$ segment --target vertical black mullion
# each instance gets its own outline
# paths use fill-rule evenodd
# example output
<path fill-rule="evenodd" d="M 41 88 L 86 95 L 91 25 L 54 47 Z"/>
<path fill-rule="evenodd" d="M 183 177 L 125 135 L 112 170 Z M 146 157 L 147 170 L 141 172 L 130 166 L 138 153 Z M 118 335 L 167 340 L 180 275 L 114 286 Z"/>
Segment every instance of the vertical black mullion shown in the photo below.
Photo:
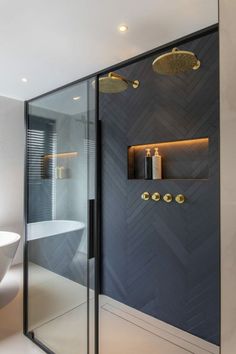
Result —
<path fill-rule="evenodd" d="M 101 122 L 99 119 L 99 78 L 97 74 L 96 79 L 96 83 L 95 87 L 96 91 L 95 101 L 96 113 L 95 111 L 96 117 L 95 121 L 96 135 L 96 147 L 95 151 L 96 155 L 96 169 L 95 167 L 96 174 L 96 184 L 95 189 L 96 187 L 95 194 L 96 192 L 95 203 L 96 207 L 95 214 L 95 230 L 96 234 L 95 241 L 95 354 L 99 354 L 99 299 L 100 289 L 101 275 L 100 270 L 101 272 L 100 261 L 100 249 L 101 227 Z"/>
<path fill-rule="evenodd" d="M 23 332 L 26 336 L 27 335 L 28 329 L 28 250 L 27 231 L 27 227 L 28 205 L 28 156 L 27 152 L 28 142 L 28 104 L 26 101 L 24 104 L 24 114 L 25 122 L 24 124 L 25 128 L 24 132 L 25 136 L 24 141 L 25 139 L 24 158 L 24 229 L 25 233 L 24 246 L 23 273 Z"/>
<path fill-rule="evenodd" d="M 89 87 L 88 80 L 86 81 L 87 95 L 86 93 L 87 101 L 87 113 L 85 122 L 84 122 L 86 130 L 85 129 L 86 133 L 85 139 L 87 140 L 87 190 L 87 354 L 89 354 L 90 350 L 90 305 L 89 301 L 90 297 L 90 262 L 89 258 L 90 242 L 90 231 L 91 233 L 90 226 L 91 228 L 90 222 L 91 224 L 90 215 L 90 210 L 89 191 L 90 179 L 89 158 L 89 143 L 88 145 L 89 139 Z"/>

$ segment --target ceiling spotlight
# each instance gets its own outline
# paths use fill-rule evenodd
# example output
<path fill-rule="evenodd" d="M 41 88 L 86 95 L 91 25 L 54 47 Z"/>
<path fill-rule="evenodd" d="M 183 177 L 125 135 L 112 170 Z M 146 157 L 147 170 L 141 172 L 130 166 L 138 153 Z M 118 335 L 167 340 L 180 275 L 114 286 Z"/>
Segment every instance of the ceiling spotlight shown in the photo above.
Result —
<path fill-rule="evenodd" d="M 20 80 L 24 83 L 27 83 L 28 81 L 28 79 L 24 77 Z"/>
<path fill-rule="evenodd" d="M 128 26 L 126 25 L 120 25 L 119 27 L 119 31 L 122 32 L 126 32 L 128 30 Z"/>
<path fill-rule="evenodd" d="M 74 99 L 72 100 L 76 101 L 80 100 L 81 97 L 80 96 L 76 96 L 72 98 Z"/>

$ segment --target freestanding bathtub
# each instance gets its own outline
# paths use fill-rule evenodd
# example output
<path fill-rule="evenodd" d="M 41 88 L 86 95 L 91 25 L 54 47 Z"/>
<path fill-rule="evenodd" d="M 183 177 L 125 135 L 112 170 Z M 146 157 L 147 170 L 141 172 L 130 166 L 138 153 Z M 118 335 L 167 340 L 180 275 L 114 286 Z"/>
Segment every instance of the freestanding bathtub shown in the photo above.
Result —
<path fill-rule="evenodd" d="M 31 241 L 39 239 L 47 238 L 51 236 L 59 235 L 64 234 L 75 231 L 82 230 L 84 229 L 85 225 L 84 223 L 78 221 L 66 220 L 51 220 L 47 221 L 44 221 L 32 223 L 27 224 L 27 235 L 28 241 Z"/>
<path fill-rule="evenodd" d="M 20 241 L 20 235 L 12 232 L 0 231 L 0 281 L 2 280 L 10 266 L 14 257 Z"/>

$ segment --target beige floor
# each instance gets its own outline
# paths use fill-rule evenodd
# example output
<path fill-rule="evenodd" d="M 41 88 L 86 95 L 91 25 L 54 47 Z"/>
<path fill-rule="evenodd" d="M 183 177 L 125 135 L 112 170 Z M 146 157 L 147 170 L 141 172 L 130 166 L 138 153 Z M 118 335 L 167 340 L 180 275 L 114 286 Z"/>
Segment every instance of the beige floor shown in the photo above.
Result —
<path fill-rule="evenodd" d="M 3 280 L 0 284 L 0 354 L 40 354 L 44 353 L 22 334 L 23 313 L 22 308 L 23 299 L 22 290 L 22 266 L 16 266 L 11 268 Z"/>
<path fill-rule="evenodd" d="M 32 308 L 38 308 L 38 310 L 32 312 L 33 316 L 34 330 L 35 336 L 57 354 L 86 354 L 87 309 L 86 296 L 86 288 L 67 279 L 38 266 L 31 265 L 32 281 L 32 291 L 30 292 Z M 122 304 L 106 296 L 100 296 L 100 354 L 186 354 L 190 353 L 195 354 L 215 354 L 219 353 L 219 348 L 198 338 L 160 321 Z M 90 308 L 93 309 L 93 295 L 90 300 Z"/>
<path fill-rule="evenodd" d="M 29 272 L 29 326 L 31 330 L 42 325 L 46 322 L 48 322 L 68 312 L 86 302 L 87 298 L 87 288 L 79 284 L 45 269 L 35 264 L 30 263 Z"/>
<path fill-rule="evenodd" d="M 30 305 L 31 327 L 34 331 L 36 337 L 44 343 L 57 354 L 86 354 L 87 307 L 86 302 L 86 288 L 78 284 L 38 266 L 32 264 L 30 270 Z M 164 323 L 105 296 L 101 296 L 100 301 L 100 354 L 107 354 L 219 354 L 219 349 L 215 346 Z M 22 328 L 22 272 L 21 267 L 13 267 L 9 272 L 0 286 L 0 354 L 34 354 L 43 352 L 21 334 Z M 93 296 L 91 292 L 90 307 L 93 308 Z M 91 311 L 91 318 L 94 316 Z"/>

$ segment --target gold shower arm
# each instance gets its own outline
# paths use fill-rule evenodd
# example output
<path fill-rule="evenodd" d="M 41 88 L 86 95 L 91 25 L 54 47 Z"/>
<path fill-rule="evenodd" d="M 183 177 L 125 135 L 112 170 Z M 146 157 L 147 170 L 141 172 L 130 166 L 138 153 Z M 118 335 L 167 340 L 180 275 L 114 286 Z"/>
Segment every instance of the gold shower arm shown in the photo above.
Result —
<path fill-rule="evenodd" d="M 140 84 L 139 80 L 133 80 L 133 81 L 126 78 L 114 72 L 110 72 L 108 75 L 108 77 L 112 78 L 113 77 L 120 79 L 124 81 L 128 84 L 128 83 L 131 84 L 134 89 L 138 88 Z"/>

